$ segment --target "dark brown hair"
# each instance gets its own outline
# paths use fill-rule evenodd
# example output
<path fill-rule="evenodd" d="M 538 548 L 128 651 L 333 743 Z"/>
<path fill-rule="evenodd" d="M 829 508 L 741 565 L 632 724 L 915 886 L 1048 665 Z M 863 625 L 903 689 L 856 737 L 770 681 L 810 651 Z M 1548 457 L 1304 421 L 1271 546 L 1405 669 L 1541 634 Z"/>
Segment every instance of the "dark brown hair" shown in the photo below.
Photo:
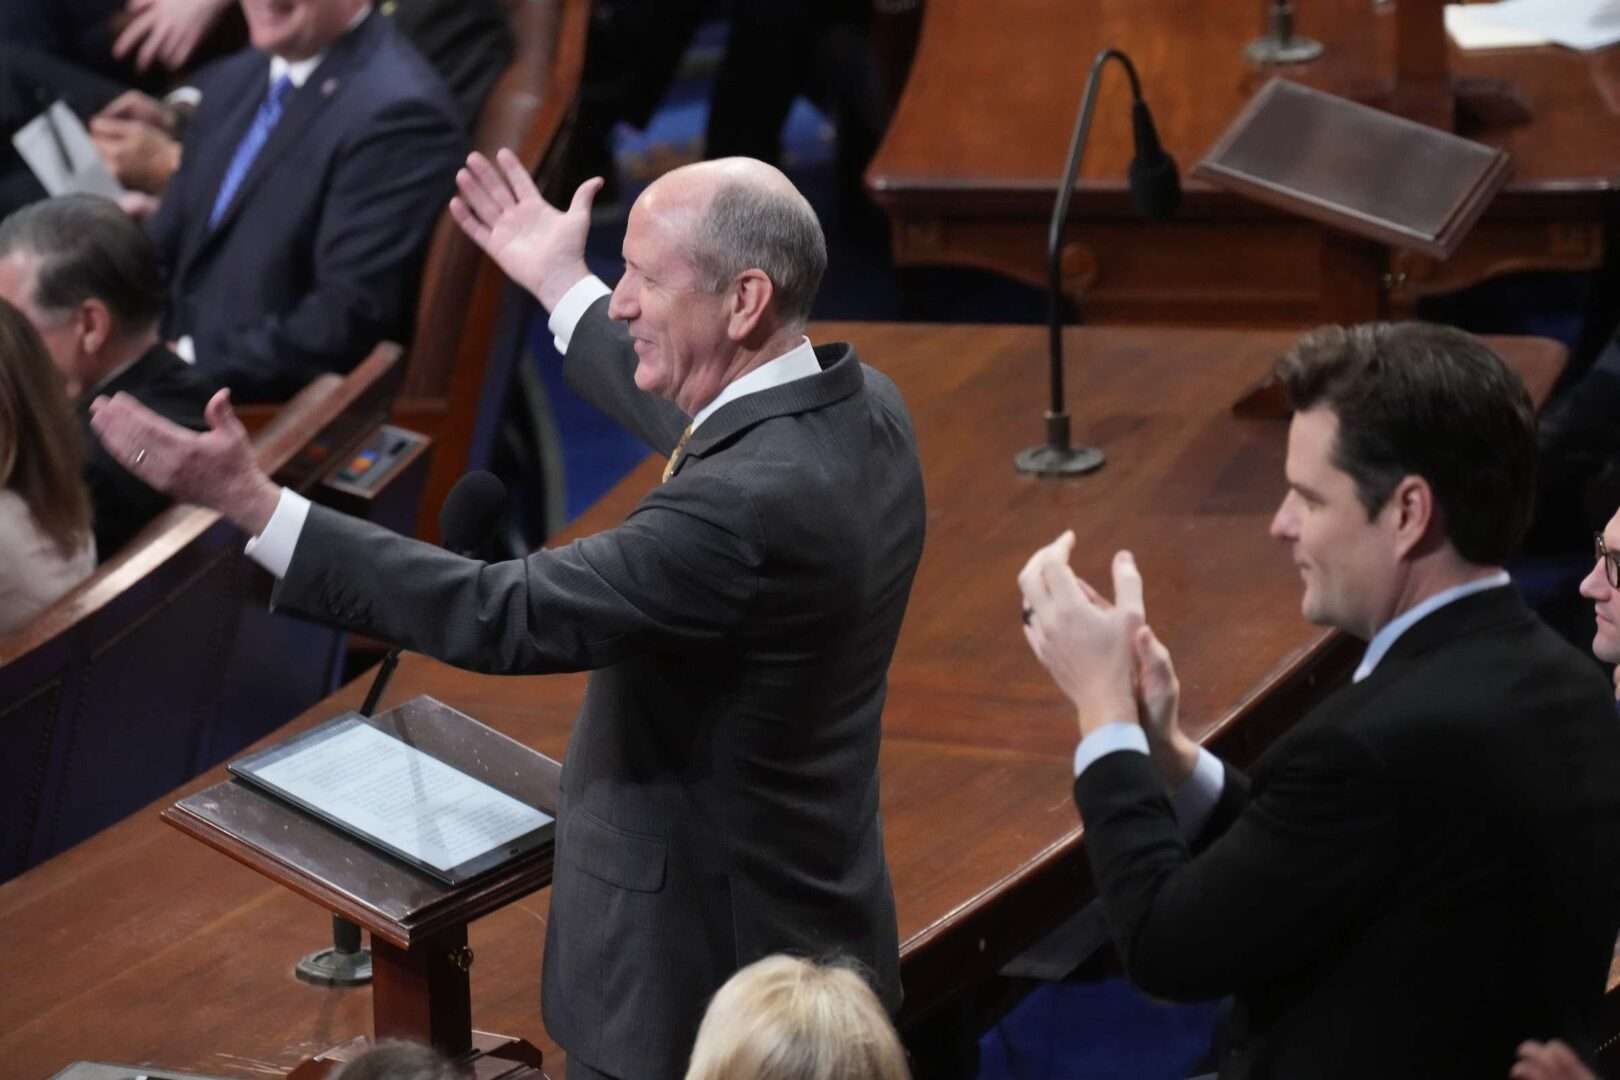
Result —
<path fill-rule="evenodd" d="M 1515 551 L 1527 528 L 1534 508 L 1535 422 L 1530 398 L 1517 374 L 1479 340 L 1458 329 L 1425 323 L 1409 322 L 1322 327 L 1304 336 L 1278 364 L 1277 372 L 1296 410 L 1328 407 L 1339 422 L 1333 464 L 1351 476 L 1370 519 L 1379 512 L 1404 476 L 1420 475 L 1433 490 L 1445 534 L 1462 558 L 1479 565 L 1498 565 Z"/>
<path fill-rule="evenodd" d="M 144 229 L 112 201 L 98 196 L 77 194 L 42 200 L 17 210 L 0 222 L 0 257 L 22 252 L 37 259 L 29 302 L 44 314 L 72 311 L 87 299 L 98 299 L 110 309 L 120 334 L 148 329 L 157 325 L 166 300 L 156 248 Z"/>
<path fill-rule="evenodd" d="M 67 559 L 80 548 L 90 527 L 91 505 L 81 474 L 85 458 L 82 431 L 63 388 L 60 375 L 32 325 L 17 309 L 0 299 L 0 489 L 14 490 L 27 506 L 38 526 Z"/>

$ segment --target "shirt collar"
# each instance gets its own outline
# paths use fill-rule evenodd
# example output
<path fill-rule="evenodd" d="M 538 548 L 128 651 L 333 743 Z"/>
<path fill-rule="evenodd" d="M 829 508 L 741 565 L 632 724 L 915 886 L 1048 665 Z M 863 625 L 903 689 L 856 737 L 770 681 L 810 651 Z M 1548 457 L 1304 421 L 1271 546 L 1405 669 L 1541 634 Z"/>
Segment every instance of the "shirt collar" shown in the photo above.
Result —
<path fill-rule="evenodd" d="M 272 88 L 283 75 L 287 76 L 295 89 L 303 86 L 325 57 L 326 50 L 315 55 L 298 61 L 290 61 L 275 55 L 271 56 L 269 72 L 269 83 Z M 372 10 L 371 4 L 367 4 L 360 9 L 345 30 L 345 35 L 361 23 Z"/>
<path fill-rule="evenodd" d="M 741 397 L 773 388 L 801 378 L 820 373 L 822 369 L 808 338 L 801 337 L 799 344 L 787 352 L 765 363 L 727 384 L 716 397 L 693 417 L 690 429 L 694 432 L 712 415 L 724 405 Z"/>
<path fill-rule="evenodd" d="M 1404 612 L 1384 625 L 1370 640 L 1363 658 L 1352 676 L 1352 682 L 1360 682 L 1372 673 L 1384 656 L 1404 632 L 1426 616 L 1451 603 L 1470 595 L 1490 589 L 1508 585 L 1511 579 L 1505 570 L 1499 570 L 1492 574 L 1440 591 Z"/>

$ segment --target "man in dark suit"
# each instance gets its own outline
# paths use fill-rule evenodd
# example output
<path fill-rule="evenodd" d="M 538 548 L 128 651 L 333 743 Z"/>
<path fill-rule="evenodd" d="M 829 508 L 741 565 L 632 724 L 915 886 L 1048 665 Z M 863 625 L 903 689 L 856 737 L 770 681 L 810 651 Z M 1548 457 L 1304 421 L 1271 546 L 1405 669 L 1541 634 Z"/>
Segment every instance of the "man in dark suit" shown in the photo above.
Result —
<path fill-rule="evenodd" d="M 288 4 L 244 4 L 253 47 L 227 59 L 198 79 L 203 98 L 186 131 L 181 162 L 149 223 L 170 280 L 170 306 L 163 333 L 217 385 L 229 386 L 238 400 L 285 400 L 317 374 L 350 371 L 379 340 L 407 336 L 422 257 L 466 140 L 456 106 L 431 66 L 363 0 L 297 0 Z"/>
<path fill-rule="evenodd" d="M 923 490 L 910 419 L 894 386 L 842 344 L 813 348 L 803 332 L 826 263 L 825 242 L 812 209 L 779 171 L 738 158 L 689 166 L 658 179 L 633 206 L 624 243 L 625 273 L 612 291 L 586 271 L 582 255 L 597 179 L 582 185 L 566 213 L 547 206 L 513 155 L 503 152 L 499 168 L 475 154 L 450 209 L 470 235 L 549 310 L 570 377 L 586 396 L 671 456 L 662 482 L 618 528 L 522 560 L 485 566 L 324 511 L 274 487 L 257 469 L 223 395 L 209 404 L 210 433 L 189 436 L 119 398 L 97 404 L 96 429 L 112 454 L 189 499 L 219 508 L 255 537 L 249 552 L 282 578 L 275 600 L 468 667 L 503 672 L 595 671 L 566 756 L 542 998 L 547 1030 L 569 1053 L 569 1076 L 679 1077 L 708 997 L 737 968 L 772 952 L 847 953 L 863 964 L 890 1009 L 899 1003 L 897 930 L 878 817 L 877 758 L 887 669 L 919 558 L 924 530 Z"/>
<path fill-rule="evenodd" d="M 1075 794 L 1105 911 L 1129 975 L 1151 994 L 1178 999 L 1236 997 L 1222 1077 L 1505 1077 L 1520 1041 L 1557 1036 L 1588 1047 L 1620 920 L 1620 726 L 1594 667 L 1528 612 L 1500 566 L 1522 536 L 1533 504 L 1534 432 L 1530 401 L 1518 379 L 1483 345 L 1459 331 L 1415 323 L 1323 329 L 1299 342 L 1278 368 L 1294 405 L 1286 464 L 1288 489 L 1270 531 L 1289 547 L 1304 582 L 1304 616 L 1370 642 L 1352 683 L 1315 708 L 1261 758 L 1252 782 L 1202 751 L 1179 731 L 1170 657 L 1143 622 L 1142 581 L 1128 552 L 1115 556 L 1115 604 L 1086 589 L 1067 566 L 1072 533 L 1034 555 L 1020 576 L 1029 642 L 1079 712 Z"/>
<path fill-rule="evenodd" d="M 109 455 L 89 431 L 89 402 L 99 394 L 126 393 L 167 419 L 193 430 L 205 430 L 203 411 L 212 389 L 158 340 L 157 327 L 164 301 L 151 240 L 114 203 L 93 196 L 64 196 L 31 204 L 0 222 L 0 297 L 20 309 L 37 329 L 78 408 L 89 448 L 84 475 L 91 494 L 97 558 L 108 559 L 170 503 L 168 497 L 139 480 Z"/>

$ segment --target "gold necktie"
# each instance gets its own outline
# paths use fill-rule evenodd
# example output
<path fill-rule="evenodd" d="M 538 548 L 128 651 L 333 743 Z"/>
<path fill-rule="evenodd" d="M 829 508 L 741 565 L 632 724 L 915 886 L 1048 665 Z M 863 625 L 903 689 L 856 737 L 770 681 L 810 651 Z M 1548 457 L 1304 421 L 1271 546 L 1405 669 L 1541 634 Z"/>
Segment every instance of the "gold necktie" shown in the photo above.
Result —
<path fill-rule="evenodd" d="M 662 482 L 667 482 L 673 474 L 677 466 L 683 451 L 693 431 L 692 425 L 688 424 L 674 448 L 663 471 Z"/>

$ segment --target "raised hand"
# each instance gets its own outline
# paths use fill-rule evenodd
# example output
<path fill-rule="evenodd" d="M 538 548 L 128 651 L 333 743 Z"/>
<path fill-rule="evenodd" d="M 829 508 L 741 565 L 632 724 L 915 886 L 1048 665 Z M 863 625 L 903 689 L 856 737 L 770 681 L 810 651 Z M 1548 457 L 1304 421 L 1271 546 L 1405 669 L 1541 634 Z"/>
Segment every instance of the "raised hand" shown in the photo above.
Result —
<path fill-rule="evenodd" d="M 196 433 L 155 414 L 126 393 L 97 398 L 91 405 L 92 428 L 113 459 L 150 486 L 179 500 L 217 510 L 253 536 L 263 531 L 275 509 L 281 491 L 259 467 L 245 428 L 230 406 L 229 391 L 221 389 L 209 400 L 204 413 L 210 430 Z"/>
<path fill-rule="evenodd" d="M 566 212 L 547 203 L 514 153 L 502 148 L 493 163 L 479 153 L 473 153 L 455 177 L 459 194 L 450 201 L 450 213 L 467 235 L 495 261 L 509 277 L 536 296 L 548 310 L 552 310 L 569 288 L 589 273 L 583 260 L 592 202 L 604 183 L 600 177 L 587 180 L 578 187 Z"/>
<path fill-rule="evenodd" d="M 1140 582 L 1127 552 L 1114 562 L 1115 594 L 1127 602 L 1110 604 L 1074 574 L 1068 562 L 1075 538 L 1071 530 L 1035 553 L 1019 574 L 1018 583 L 1023 597 L 1026 638 L 1035 654 L 1076 709 L 1082 737 L 1102 724 L 1135 720 L 1139 711 L 1133 687 L 1134 657 L 1132 639 L 1141 622 Z"/>

